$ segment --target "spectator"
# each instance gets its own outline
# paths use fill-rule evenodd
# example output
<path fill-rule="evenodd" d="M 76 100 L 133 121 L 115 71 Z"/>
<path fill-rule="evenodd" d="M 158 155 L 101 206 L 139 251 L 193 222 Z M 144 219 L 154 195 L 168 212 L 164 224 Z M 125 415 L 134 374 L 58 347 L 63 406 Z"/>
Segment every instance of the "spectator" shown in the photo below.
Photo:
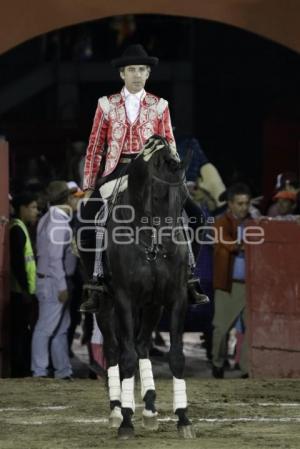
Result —
<path fill-rule="evenodd" d="M 272 217 L 276 219 L 277 217 L 286 218 L 289 216 L 294 214 L 296 209 L 297 203 L 297 193 L 294 191 L 290 190 L 286 191 L 287 190 L 282 190 L 277 193 L 272 199 L 276 201 L 276 205 L 277 215 Z"/>
<path fill-rule="evenodd" d="M 177 150 L 179 155 L 181 159 L 184 159 L 187 154 L 191 151 L 191 159 L 186 171 L 186 179 L 188 187 L 195 187 L 199 176 L 201 167 L 209 162 L 197 139 L 193 137 L 181 137 L 176 140 L 177 144 Z"/>
<path fill-rule="evenodd" d="M 34 323 L 34 312 L 36 284 L 36 265 L 31 240 L 28 230 L 28 226 L 37 222 L 38 212 L 36 197 L 33 193 L 26 192 L 13 198 L 12 203 L 15 216 L 11 221 L 10 226 L 11 282 L 11 371 L 12 377 L 23 377 L 30 374 L 30 354 L 31 340 Z"/>
<path fill-rule="evenodd" d="M 278 174 L 276 180 L 276 188 L 278 191 L 282 190 L 293 191 L 297 188 L 299 187 L 299 182 L 296 174 L 292 172 L 285 172 Z"/>
<path fill-rule="evenodd" d="M 249 188 L 244 184 L 235 184 L 227 190 L 228 210 L 216 220 L 214 227 L 215 231 L 214 264 L 214 273 L 215 307 L 213 323 L 214 328 L 213 333 L 212 366 L 212 373 L 215 378 L 224 378 L 224 365 L 227 355 L 227 337 L 228 333 L 240 315 L 245 325 L 245 262 L 243 236 L 243 232 L 245 225 L 245 221 L 249 216 L 250 198 L 251 196 Z M 241 350 L 240 365 L 242 373 L 242 377 L 247 377 L 247 365 L 246 356 L 247 346 L 245 338 Z"/>
<path fill-rule="evenodd" d="M 32 369 L 34 377 L 44 377 L 48 376 L 49 354 L 50 349 L 55 378 L 71 380 L 72 371 L 68 351 L 67 333 L 70 323 L 68 283 L 68 277 L 73 274 L 76 260 L 71 250 L 72 230 L 69 224 L 73 210 L 76 205 L 73 197 L 74 189 L 70 190 L 66 182 L 62 181 L 52 181 L 47 188 L 49 202 L 52 207 L 40 220 L 37 232 L 37 295 L 39 303 L 39 317 L 34 332 L 32 344 Z"/>
<path fill-rule="evenodd" d="M 189 190 L 194 200 L 207 210 L 212 211 L 224 204 L 225 203 L 219 200 L 220 195 L 225 191 L 225 186 L 217 169 L 208 159 L 196 138 L 192 137 L 184 137 L 177 140 L 178 152 L 182 160 L 185 157 L 189 150 L 192 150 L 192 158 L 186 172 L 186 179 Z"/>
<path fill-rule="evenodd" d="M 276 194 L 282 191 L 289 192 L 299 192 L 299 182 L 295 173 L 291 172 L 285 172 L 277 175 L 276 179 L 276 183 L 274 189 L 273 200 L 278 198 L 275 198 Z M 271 206 L 267 208 L 267 216 L 271 217 L 275 217 L 282 214 L 278 211 L 279 202 L 275 200 Z"/>

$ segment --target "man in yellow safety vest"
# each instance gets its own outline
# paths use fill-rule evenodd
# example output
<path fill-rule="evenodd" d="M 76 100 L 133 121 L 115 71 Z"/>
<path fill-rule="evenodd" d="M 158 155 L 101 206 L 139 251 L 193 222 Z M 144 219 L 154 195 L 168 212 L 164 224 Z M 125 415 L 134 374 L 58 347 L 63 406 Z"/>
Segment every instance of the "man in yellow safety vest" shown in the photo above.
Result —
<path fill-rule="evenodd" d="M 14 197 L 12 203 L 14 209 L 15 215 L 10 224 L 10 237 L 11 285 L 11 375 L 14 377 L 21 377 L 30 375 L 30 355 L 31 339 L 34 322 L 33 316 L 36 285 L 36 264 L 30 236 L 27 227 L 37 222 L 38 210 L 36 197 L 33 193 L 25 192 Z"/>

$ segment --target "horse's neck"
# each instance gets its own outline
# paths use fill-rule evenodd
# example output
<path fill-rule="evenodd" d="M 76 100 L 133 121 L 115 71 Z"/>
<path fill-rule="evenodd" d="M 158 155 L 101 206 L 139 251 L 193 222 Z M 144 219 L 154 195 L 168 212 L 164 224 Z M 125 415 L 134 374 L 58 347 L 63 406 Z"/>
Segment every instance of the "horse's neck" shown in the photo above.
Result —
<path fill-rule="evenodd" d="M 148 224 L 154 224 L 158 227 L 169 226 L 173 227 L 179 225 L 182 215 L 182 211 L 179 203 L 177 203 L 175 197 L 170 199 L 169 197 L 155 201 L 152 196 L 152 192 L 150 188 L 145 190 L 144 185 L 141 189 L 134 192 L 127 191 L 122 200 L 124 205 L 130 205 L 134 210 L 134 223 L 139 225 Z M 140 195 L 135 193 L 140 191 Z M 124 209 L 125 213 L 126 216 L 126 209 Z"/>

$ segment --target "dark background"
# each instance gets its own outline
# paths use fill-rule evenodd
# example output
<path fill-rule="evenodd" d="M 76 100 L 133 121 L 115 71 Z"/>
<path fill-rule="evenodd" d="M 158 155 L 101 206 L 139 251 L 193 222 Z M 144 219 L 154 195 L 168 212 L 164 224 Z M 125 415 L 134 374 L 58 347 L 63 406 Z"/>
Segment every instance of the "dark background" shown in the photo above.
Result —
<path fill-rule="evenodd" d="M 109 18 L 74 26 L 36 38 L 19 46 L 0 57 L 0 107 L 2 102 L 0 130 L 10 142 L 12 190 L 26 176 L 29 160 L 43 153 L 53 166 L 57 177 L 65 177 L 72 143 L 79 140 L 87 142 L 97 101 L 100 96 L 116 92 L 122 87 L 117 74 L 110 66 L 108 61 L 121 54 L 128 44 L 140 42 L 144 45 L 149 54 L 160 57 L 161 65 L 153 70 L 152 78 L 146 87 L 148 91 L 168 99 L 176 135 L 193 135 L 198 138 L 208 157 L 218 168 L 226 184 L 238 179 L 249 181 L 255 195 L 271 187 L 276 174 L 286 170 L 299 172 L 300 111 L 300 60 L 299 55 L 279 45 L 248 32 L 223 24 L 203 20 L 154 15 L 138 15 Z M 35 91 L 35 86 L 43 81 L 45 66 L 51 73 L 51 80 L 46 87 Z M 15 96 L 13 103 L 9 98 L 7 108 L 5 103 L 10 92 Z M 33 93 L 24 99 L 24 89 Z"/>

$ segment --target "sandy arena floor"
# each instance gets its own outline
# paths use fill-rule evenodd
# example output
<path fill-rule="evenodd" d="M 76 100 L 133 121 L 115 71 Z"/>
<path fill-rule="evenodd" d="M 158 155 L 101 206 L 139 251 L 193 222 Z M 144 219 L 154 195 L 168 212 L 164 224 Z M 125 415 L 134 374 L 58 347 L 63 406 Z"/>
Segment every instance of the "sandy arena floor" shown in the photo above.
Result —
<path fill-rule="evenodd" d="M 197 334 L 185 334 L 186 375 L 189 403 L 189 415 L 193 422 L 197 438 L 193 440 L 183 440 L 179 438 L 176 428 L 176 418 L 172 412 L 172 381 L 166 358 L 158 357 L 153 360 L 153 365 L 156 382 L 160 430 L 152 433 L 143 429 L 141 419 L 142 405 L 138 382 L 136 388 L 135 440 L 131 441 L 117 441 L 117 431 L 109 429 L 107 420 L 109 411 L 105 381 L 87 379 L 88 372 L 86 347 L 80 345 L 80 339 L 75 340 L 73 347 L 76 356 L 72 360 L 76 378 L 74 382 L 58 381 L 51 379 L 0 379 L 0 449 L 110 449 L 120 447 L 128 448 L 175 449 L 266 449 L 270 448 L 293 449 L 300 449 L 300 380 L 243 380 L 235 378 L 241 374 L 237 371 L 226 371 L 226 380 L 211 379 L 211 372 Z M 164 337 L 168 344 L 166 333 Z"/>

